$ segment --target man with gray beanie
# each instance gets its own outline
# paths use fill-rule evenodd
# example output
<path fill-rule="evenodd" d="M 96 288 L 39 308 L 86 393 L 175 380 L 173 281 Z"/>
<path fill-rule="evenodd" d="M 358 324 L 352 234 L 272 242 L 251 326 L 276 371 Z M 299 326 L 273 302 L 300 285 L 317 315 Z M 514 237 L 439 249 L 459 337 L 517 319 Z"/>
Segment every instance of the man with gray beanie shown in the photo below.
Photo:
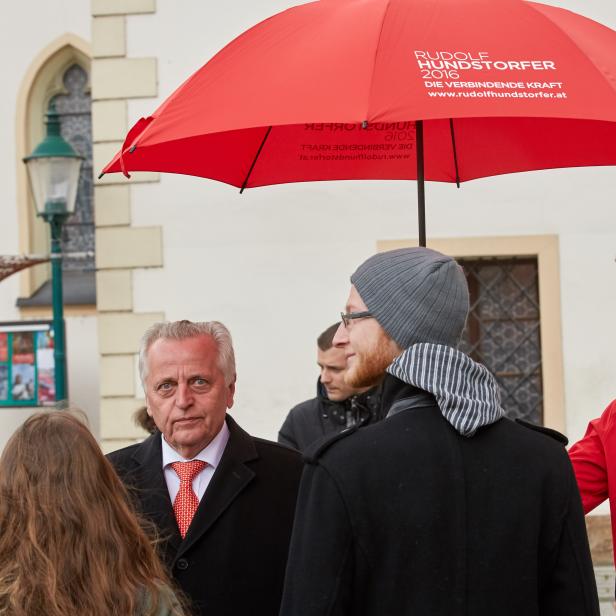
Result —
<path fill-rule="evenodd" d="M 408 248 L 377 254 L 363 263 L 351 277 L 352 288 L 334 344 L 345 351 L 348 363 L 346 381 L 353 387 L 368 387 L 383 378 L 382 402 L 386 420 L 358 431 L 351 429 L 315 445 L 306 455 L 287 569 L 281 616 L 598 616 L 599 607 L 580 499 L 564 445 L 567 439 L 555 431 L 504 418 L 497 384 L 488 370 L 457 349 L 469 309 L 468 289 L 462 269 L 454 259 L 425 248 Z"/>

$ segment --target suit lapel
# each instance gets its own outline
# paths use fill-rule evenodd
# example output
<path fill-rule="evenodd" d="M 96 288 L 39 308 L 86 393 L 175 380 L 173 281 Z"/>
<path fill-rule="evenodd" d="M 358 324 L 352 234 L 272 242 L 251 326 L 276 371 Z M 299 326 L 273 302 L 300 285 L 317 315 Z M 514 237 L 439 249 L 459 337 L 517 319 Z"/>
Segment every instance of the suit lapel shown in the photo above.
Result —
<path fill-rule="evenodd" d="M 162 467 L 162 452 L 161 435 L 157 432 L 142 443 L 133 456 L 138 465 L 138 476 L 135 482 L 138 491 L 137 496 L 141 504 L 143 514 L 155 524 L 158 530 L 160 538 L 167 544 L 166 548 L 170 553 L 175 554 L 182 540 L 178 529 Z"/>
<path fill-rule="evenodd" d="M 228 442 L 219 464 L 202 499 L 184 540 L 179 547 L 177 558 L 186 552 L 214 523 L 252 480 L 256 474 L 244 463 L 259 458 L 252 437 L 239 427 L 229 415 L 226 419 L 230 434 Z"/>

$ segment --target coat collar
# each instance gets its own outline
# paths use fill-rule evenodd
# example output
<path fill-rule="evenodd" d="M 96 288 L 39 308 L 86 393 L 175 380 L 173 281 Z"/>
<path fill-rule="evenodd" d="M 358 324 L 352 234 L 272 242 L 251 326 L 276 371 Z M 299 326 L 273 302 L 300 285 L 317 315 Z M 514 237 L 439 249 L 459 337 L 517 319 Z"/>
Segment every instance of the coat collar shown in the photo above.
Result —
<path fill-rule="evenodd" d="M 167 548 L 175 552 L 178 548 L 182 540 L 178 529 L 162 467 L 162 451 L 161 434 L 157 431 L 143 442 L 135 451 L 132 457 L 137 465 L 136 475 L 133 482 L 137 491 L 136 495 L 141 503 L 142 513 L 155 524 L 158 535 Z"/>
<path fill-rule="evenodd" d="M 355 394 L 342 401 L 333 401 L 328 398 L 325 386 L 322 383 L 320 378 L 317 379 L 317 399 L 326 418 L 331 413 L 338 421 L 341 425 L 346 426 L 346 413 L 350 411 L 357 415 L 361 415 L 360 421 L 375 421 L 381 418 L 380 393 L 380 384 L 362 393 Z"/>
<path fill-rule="evenodd" d="M 202 499 L 186 536 L 179 547 L 177 558 L 184 553 L 209 530 L 216 521 L 254 478 L 256 473 L 245 464 L 259 457 L 252 438 L 228 415 L 226 420 L 230 433 L 229 440 L 220 462 Z"/>
<path fill-rule="evenodd" d="M 179 533 L 163 473 L 161 436 L 158 432 L 145 440 L 132 456 L 143 472 L 139 476 L 139 491 L 143 490 L 141 497 L 144 513 L 156 523 L 163 540 L 167 539 L 168 543 L 174 554 L 173 560 L 182 556 L 215 522 L 253 479 L 256 473 L 245 464 L 258 459 L 259 456 L 252 437 L 237 425 L 238 424 L 227 414 L 226 421 L 230 433 L 228 442 L 219 464 L 202 499 L 186 536 L 183 541 Z"/>
<path fill-rule="evenodd" d="M 386 373 L 382 383 L 381 394 L 381 409 L 382 417 L 386 417 L 389 411 L 394 404 L 400 400 L 414 396 L 423 392 L 421 390 L 404 382 L 398 378 L 390 374 Z"/>

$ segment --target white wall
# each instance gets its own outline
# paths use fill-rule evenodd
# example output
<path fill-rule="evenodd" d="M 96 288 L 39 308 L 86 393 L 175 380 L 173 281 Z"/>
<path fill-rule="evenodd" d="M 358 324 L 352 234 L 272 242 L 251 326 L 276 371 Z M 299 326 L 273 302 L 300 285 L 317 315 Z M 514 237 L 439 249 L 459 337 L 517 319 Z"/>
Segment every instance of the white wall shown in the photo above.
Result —
<path fill-rule="evenodd" d="M 312 395 L 316 378 L 315 337 L 336 319 L 345 302 L 349 275 L 362 260 L 374 252 L 376 240 L 417 236 L 414 182 L 341 182 L 289 185 L 248 190 L 241 197 L 233 187 L 191 177 L 164 175 L 158 184 L 133 186 L 133 225 L 163 225 L 164 268 L 135 272 L 135 311 L 164 310 L 168 319 L 221 319 L 231 328 L 237 349 L 239 374 L 235 415 L 249 431 L 273 438 L 286 412 L 294 403 Z M 431 184 L 427 187 L 428 237 L 536 234 L 560 235 L 567 419 L 569 436 L 579 438 L 589 418 L 596 416 L 615 393 L 616 359 L 610 349 L 616 335 L 611 316 L 616 314 L 616 263 L 615 171 L 611 168 L 558 170 L 513 175 L 470 182 L 458 190 L 452 185 Z M 157 56 L 159 63 L 159 98 L 134 101 L 129 104 L 130 123 L 150 114 L 183 80 L 243 29 L 289 5 L 280 1 L 193 2 L 187 11 L 171 0 L 158 0 L 156 15 L 128 17 L 128 56 Z M 602 0 L 582 1 L 551 2 L 578 10 L 616 28 L 616 5 Z"/>
<path fill-rule="evenodd" d="M 0 101 L 0 183 L 2 190 L 0 205 L 0 255 L 20 254 L 17 210 L 16 165 L 24 164 L 16 159 L 16 134 L 17 96 L 23 80 L 30 66 L 45 47 L 65 33 L 75 34 L 86 40 L 90 40 L 90 3 L 83 0 L 23 0 L 19 2 L 0 2 L 0 56 L 2 60 L 2 94 Z M 95 317 L 67 319 L 67 335 L 70 388 L 71 398 L 90 412 L 94 430 L 98 432 L 98 358 Z M 15 304 L 19 294 L 19 273 L 0 282 L 0 321 L 19 320 L 20 316 Z M 0 449 L 14 430 L 32 410 L 0 408 Z"/>
<path fill-rule="evenodd" d="M 571 441 L 575 441 L 584 434 L 588 421 L 601 413 L 610 401 L 616 397 L 616 357 L 613 351 L 616 334 L 615 314 L 616 305 L 616 215 L 609 202 L 614 198 L 616 173 L 613 169 L 596 169 L 581 173 L 577 169 L 572 190 L 563 200 L 569 205 L 567 217 L 570 222 L 566 233 L 561 236 L 561 258 L 563 325 L 563 349 L 565 361 L 565 389 L 567 408 L 568 432 Z M 543 0 L 547 3 L 582 14 L 616 30 L 616 4 L 601 0 Z M 576 219 L 581 229 L 576 230 Z"/>
<path fill-rule="evenodd" d="M 83 410 L 88 416 L 91 430 L 98 439 L 99 435 L 99 359 L 97 329 L 97 320 L 95 316 L 75 316 L 66 318 L 67 358 L 67 366 L 69 397 L 70 404 Z"/>

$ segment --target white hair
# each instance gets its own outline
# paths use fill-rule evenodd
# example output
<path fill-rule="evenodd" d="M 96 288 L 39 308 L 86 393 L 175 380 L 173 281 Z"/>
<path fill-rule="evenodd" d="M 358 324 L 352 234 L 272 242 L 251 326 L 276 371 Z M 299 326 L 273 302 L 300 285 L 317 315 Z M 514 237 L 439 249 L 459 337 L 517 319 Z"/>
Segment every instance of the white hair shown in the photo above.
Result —
<path fill-rule="evenodd" d="M 144 334 L 142 338 L 139 353 L 139 371 L 142 384 L 145 385 L 145 379 L 147 375 L 147 354 L 153 343 L 159 339 L 165 339 L 182 340 L 207 335 L 211 336 L 217 344 L 218 352 L 218 365 L 224 376 L 227 386 L 235 380 L 236 373 L 235 358 L 231 335 L 227 327 L 218 321 L 198 322 L 193 322 L 185 320 L 171 322 L 158 322 L 151 326 Z"/>

